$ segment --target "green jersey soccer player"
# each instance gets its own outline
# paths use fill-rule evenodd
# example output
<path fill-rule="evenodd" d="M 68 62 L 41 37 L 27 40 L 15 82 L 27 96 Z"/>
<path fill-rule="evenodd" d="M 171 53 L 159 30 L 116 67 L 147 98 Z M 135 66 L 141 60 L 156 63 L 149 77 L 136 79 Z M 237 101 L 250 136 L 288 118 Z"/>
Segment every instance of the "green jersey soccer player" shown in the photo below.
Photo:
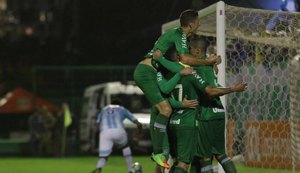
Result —
<path fill-rule="evenodd" d="M 201 107 L 199 110 L 198 125 L 196 157 L 197 157 L 201 166 L 201 170 L 194 170 L 190 172 L 213 173 L 212 164 L 212 158 L 215 157 L 222 166 L 226 173 L 235 173 L 236 169 L 233 163 L 230 158 L 226 155 L 225 148 L 225 111 L 223 106 L 219 97 L 210 98 L 205 94 L 201 94 L 199 101 L 199 106 Z M 203 59 L 207 59 L 206 52 L 208 45 L 207 41 L 203 37 L 199 37 L 195 36 L 191 41 L 190 50 L 193 55 L 199 58 Z M 194 68 L 201 77 L 211 86 L 216 87 L 221 87 L 217 82 L 217 78 L 213 66 L 199 66 Z"/>
<path fill-rule="evenodd" d="M 136 83 L 144 93 L 149 102 L 158 109 L 159 113 L 156 118 L 154 124 L 154 130 L 152 135 L 157 141 L 154 145 L 153 143 L 154 149 L 152 157 L 155 162 L 160 165 L 164 167 L 169 168 L 167 161 L 168 152 L 163 150 L 163 141 L 167 138 L 166 133 L 166 126 L 168 122 L 168 119 L 172 112 L 172 109 L 169 103 L 161 94 L 158 86 L 156 80 L 156 70 L 153 65 L 153 58 L 157 59 L 162 65 L 168 67 L 169 70 L 173 72 L 179 72 L 183 67 L 177 64 L 171 62 L 162 57 L 166 50 L 174 44 L 178 53 L 183 59 L 188 61 L 184 63 L 195 65 L 212 64 L 216 63 L 219 60 L 216 56 L 208 60 L 199 60 L 191 57 L 188 53 L 188 49 L 187 36 L 188 36 L 196 31 L 199 25 L 198 13 L 193 10 L 187 10 L 182 12 L 180 16 L 180 21 L 181 25 L 180 28 L 176 28 L 169 31 L 164 34 L 159 38 L 155 44 L 153 49 L 146 55 L 145 59 L 138 64 L 135 69 L 134 74 L 134 80 Z"/>

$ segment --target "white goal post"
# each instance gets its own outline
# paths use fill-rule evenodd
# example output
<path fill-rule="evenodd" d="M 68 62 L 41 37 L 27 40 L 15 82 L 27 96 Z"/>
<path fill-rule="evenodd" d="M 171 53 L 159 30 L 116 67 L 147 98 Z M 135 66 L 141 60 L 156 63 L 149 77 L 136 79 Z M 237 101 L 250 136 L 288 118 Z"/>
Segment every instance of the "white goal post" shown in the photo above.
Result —
<path fill-rule="evenodd" d="M 222 101 L 226 109 L 227 124 L 226 137 L 226 146 L 228 155 L 237 158 L 245 163 L 246 166 L 273 169 L 284 169 L 296 171 L 300 169 L 300 120 L 299 99 L 300 83 L 299 78 L 300 74 L 299 59 L 295 58 L 300 56 L 300 13 L 296 13 L 237 7 L 228 5 L 221 1 L 198 12 L 201 24 L 197 32 L 200 35 L 205 36 L 210 43 L 217 45 L 217 54 L 222 56 L 222 63 L 219 67 L 218 82 L 224 86 L 230 86 L 238 81 L 242 80 L 248 83 L 248 91 L 241 93 L 235 93 L 227 95 Z M 162 34 L 169 29 L 180 26 L 179 20 L 175 20 L 162 25 Z M 271 31 L 266 32 L 266 25 L 274 25 Z"/>

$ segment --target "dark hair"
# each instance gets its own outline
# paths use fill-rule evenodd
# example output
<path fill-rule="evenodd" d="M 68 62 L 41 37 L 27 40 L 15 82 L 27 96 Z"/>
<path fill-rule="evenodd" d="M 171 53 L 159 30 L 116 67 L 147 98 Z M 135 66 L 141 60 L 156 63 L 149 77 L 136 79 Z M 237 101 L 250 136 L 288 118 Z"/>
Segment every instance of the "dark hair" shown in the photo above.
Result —
<path fill-rule="evenodd" d="M 180 15 L 180 22 L 181 26 L 185 27 L 189 25 L 189 23 L 193 22 L 194 20 L 198 18 L 198 12 L 194 10 L 190 9 L 183 11 Z"/>
<path fill-rule="evenodd" d="M 174 43 L 166 52 L 165 54 L 165 58 L 171 61 L 175 61 L 174 60 L 175 57 L 173 56 L 177 56 L 177 53 L 176 48 Z"/>
<path fill-rule="evenodd" d="M 119 99 L 115 99 L 113 100 L 112 100 L 111 104 L 116 105 L 122 105 L 122 101 Z"/>
<path fill-rule="evenodd" d="M 190 45 L 201 49 L 204 50 L 206 50 L 209 45 L 209 44 L 205 37 L 198 35 L 195 34 L 189 37 Z"/>

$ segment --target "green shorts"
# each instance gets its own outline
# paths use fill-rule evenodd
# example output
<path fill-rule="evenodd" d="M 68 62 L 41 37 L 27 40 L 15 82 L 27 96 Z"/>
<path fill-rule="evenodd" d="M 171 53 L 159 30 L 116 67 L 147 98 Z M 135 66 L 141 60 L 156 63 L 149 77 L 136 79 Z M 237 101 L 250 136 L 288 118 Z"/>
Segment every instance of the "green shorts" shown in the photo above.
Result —
<path fill-rule="evenodd" d="M 138 87 L 141 89 L 148 100 L 152 105 L 155 105 L 165 100 L 162 95 L 158 85 L 157 82 L 157 73 L 155 69 L 147 65 L 143 64 L 138 64 L 135 69 L 134 74 L 134 80 Z"/>
<path fill-rule="evenodd" d="M 196 139 L 195 141 L 197 129 L 195 125 L 195 116 L 196 110 L 191 110 L 193 111 L 189 111 L 182 113 L 184 114 L 178 114 L 176 113 L 171 116 L 168 130 L 170 149 L 170 154 L 174 157 L 179 161 L 187 163 L 191 163 L 192 160 L 194 156 L 195 151 Z"/>
<path fill-rule="evenodd" d="M 215 155 L 225 154 L 225 120 L 223 119 L 216 119 L 214 120 L 205 120 L 199 121 L 198 126 L 197 134 L 196 135 L 197 137 L 196 154 L 197 157 L 204 157 L 209 158 Z"/>
<path fill-rule="evenodd" d="M 192 160 L 194 156 L 196 142 L 195 139 L 196 132 L 196 128 L 177 128 L 173 126 L 170 126 L 168 130 L 169 142 L 170 148 L 170 152 L 171 156 L 176 158 L 176 160 L 182 162 L 187 163 L 191 163 Z"/>

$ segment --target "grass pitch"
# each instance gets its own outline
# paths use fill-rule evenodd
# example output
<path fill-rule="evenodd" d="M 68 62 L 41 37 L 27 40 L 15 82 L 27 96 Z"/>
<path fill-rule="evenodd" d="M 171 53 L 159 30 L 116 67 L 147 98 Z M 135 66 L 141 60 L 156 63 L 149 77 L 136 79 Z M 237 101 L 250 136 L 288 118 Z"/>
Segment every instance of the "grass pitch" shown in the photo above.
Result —
<path fill-rule="evenodd" d="M 96 155 L 95 157 L 80 157 L 54 158 L 13 158 L 9 157 L 5 158 L 0 158 L 0 173 L 90 173 L 96 167 L 97 159 Z M 125 161 L 122 156 L 111 156 L 108 161 L 107 165 L 103 169 L 102 173 L 128 173 Z M 239 173 L 291 173 L 291 170 L 282 170 L 262 169 L 245 167 L 243 164 L 236 164 Z M 155 164 L 150 159 L 150 157 L 144 156 L 133 157 L 133 162 L 140 162 L 143 168 L 143 173 L 154 173 Z"/>

